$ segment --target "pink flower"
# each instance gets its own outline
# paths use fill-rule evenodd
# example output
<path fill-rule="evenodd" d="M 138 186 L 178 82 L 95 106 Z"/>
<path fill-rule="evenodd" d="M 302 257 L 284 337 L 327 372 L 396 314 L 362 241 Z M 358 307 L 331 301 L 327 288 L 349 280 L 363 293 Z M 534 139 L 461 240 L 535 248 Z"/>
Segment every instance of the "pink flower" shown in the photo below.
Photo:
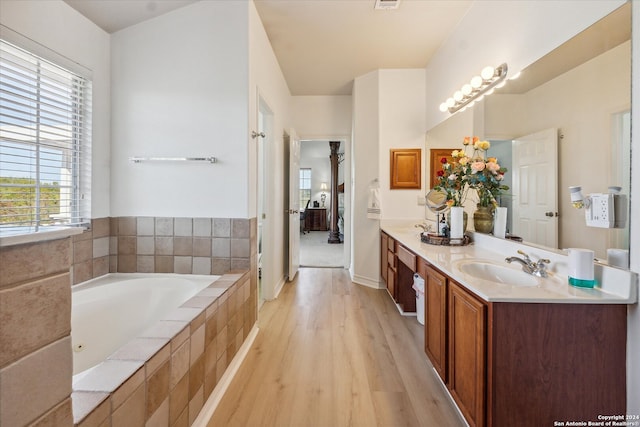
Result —
<path fill-rule="evenodd" d="M 498 163 L 489 161 L 491 162 L 486 162 L 486 166 L 488 170 L 495 174 L 500 170 L 500 166 Z"/>
<path fill-rule="evenodd" d="M 476 161 L 471 164 L 472 173 L 475 173 L 483 171 L 485 168 L 485 162 L 483 161 Z"/>

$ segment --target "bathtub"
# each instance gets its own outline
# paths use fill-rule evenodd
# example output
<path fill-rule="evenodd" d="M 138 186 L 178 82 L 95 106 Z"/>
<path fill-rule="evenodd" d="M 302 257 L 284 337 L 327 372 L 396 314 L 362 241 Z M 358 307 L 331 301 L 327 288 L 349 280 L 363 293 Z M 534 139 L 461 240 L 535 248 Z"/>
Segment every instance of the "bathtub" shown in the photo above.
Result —
<path fill-rule="evenodd" d="M 147 329 L 196 294 L 222 276 L 174 274 L 112 273 L 72 286 L 72 297 L 71 332 L 73 351 L 73 375 L 78 377 L 104 360 L 121 346 Z"/>

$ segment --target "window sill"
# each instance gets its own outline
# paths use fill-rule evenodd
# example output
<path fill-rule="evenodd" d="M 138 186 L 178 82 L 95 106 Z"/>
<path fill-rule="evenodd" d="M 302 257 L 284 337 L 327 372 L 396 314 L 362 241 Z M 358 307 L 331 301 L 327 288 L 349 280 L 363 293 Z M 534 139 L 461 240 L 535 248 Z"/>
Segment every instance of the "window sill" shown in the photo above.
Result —
<path fill-rule="evenodd" d="M 80 234 L 84 231 L 84 227 L 56 227 L 51 229 L 46 229 L 41 231 L 22 234 L 17 234 L 4 236 L 0 236 L 0 247 L 3 247 L 16 245 L 41 242 L 51 240 L 63 239 L 73 235 Z"/>

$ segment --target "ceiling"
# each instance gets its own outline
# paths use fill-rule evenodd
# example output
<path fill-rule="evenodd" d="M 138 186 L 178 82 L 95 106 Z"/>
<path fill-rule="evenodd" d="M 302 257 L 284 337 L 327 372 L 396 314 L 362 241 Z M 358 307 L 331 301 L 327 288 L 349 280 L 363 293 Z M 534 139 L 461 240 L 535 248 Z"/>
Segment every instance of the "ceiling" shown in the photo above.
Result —
<path fill-rule="evenodd" d="M 452 31 L 471 5 L 472 0 L 401 0 L 398 10 L 374 10 L 375 0 L 255 0 L 256 7 L 292 95 L 350 95 L 354 78 L 377 69 L 390 68 L 423 68 Z M 192 0 L 64 0 L 70 5 L 106 31 L 111 33 L 192 3 Z"/>

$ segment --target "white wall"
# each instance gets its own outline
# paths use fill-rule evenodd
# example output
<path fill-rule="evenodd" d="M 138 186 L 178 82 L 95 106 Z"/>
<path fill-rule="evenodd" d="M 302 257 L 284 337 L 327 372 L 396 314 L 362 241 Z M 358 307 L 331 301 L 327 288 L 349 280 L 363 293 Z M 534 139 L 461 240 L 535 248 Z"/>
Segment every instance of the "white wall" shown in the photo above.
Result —
<path fill-rule="evenodd" d="M 108 217 L 110 212 L 109 195 L 110 149 L 110 38 L 108 34 L 62 1 L 57 0 L 45 1 L 0 1 L 0 23 L 12 30 L 92 71 L 93 91 L 92 118 L 92 189 L 91 202 L 93 218 Z M 46 52 L 40 53 L 46 56 Z"/>
<path fill-rule="evenodd" d="M 428 130 L 450 115 L 439 111 L 439 105 L 487 65 L 496 66 L 507 61 L 510 76 L 521 70 L 624 3 L 624 0 L 599 0 L 579 2 L 571 0 L 545 1 L 513 1 L 487 0 L 474 2 L 456 29 L 429 62 L 426 68 L 427 77 L 426 98 L 426 125 Z"/>
<path fill-rule="evenodd" d="M 213 2 L 198 2 L 112 34 L 112 136 L 111 215 L 215 217 L 249 217 L 248 160 L 248 69 L 248 8 L 246 2 L 221 0 Z M 134 164 L 127 159 L 131 156 L 191 157 L 214 156 L 220 160 L 217 164 L 199 163 L 150 163 Z"/>
<path fill-rule="evenodd" d="M 429 156 L 425 151 L 425 75 L 423 69 L 379 70 L 379 172 L 382 215 L 383 219 L 415 219 L 424 217 L 424 206 L 418 206 L 418 197 L 422 197 L 426 194 L 425 179 L 425 174 L 422 172 L 420 189 L 390 190 L 390 148 L 421 148 L 421 171 L 425 170 L 425 157 Z"/>
<path fill-rule="evenodd" d="M 254 4 L 248 1 L 249 43 L 249 79 L 248 104 L 249 130 L 258 130 L 258 107 L 260 98 L 267 104 L 272 115 L 272 132 L 265 141 L 267 182 L 265 182 L 266 214 L 263 239 L 263 277 L 262 282 L 263 294 L 266 299 L 276 298 L 279 287 L 284 283 L 286 261 L 284 257 L 284 247 L 289 244 L 284 239 L 288 217 L 284 214 L 284 170 L 289 166 L 284 164 L 284 135 L 292 126 L 290 109 L 291 97 L 287 85 Z M 248 191 L 249 216 L 256 216 L 257 184 L 256 140 L 249 140 L 248 165 Z"/>
<path fill-rule="evenodd" d="M 352 218 L 352 235 L 353 235 L 350 273 L 353 281 L 357 283 L 376 288 L 381 287 L 380 280 L 380 261 L 379 248 L 380 244 L 379 229 L 379 219 L 367 219 L 367 207 L 371 184 L 379 178 L 379 71 L 373 71 L 355 79 L 353 89 L 353 103 L 352 184 L 353 192 L 351 196 Z"/>
<path fill-rule="evenodd" d="M 304 140 L 341 138 L 351 135 L 352 119 L 352 96 L 293 96 L 291 99 L 291 111 L 293 124 L 302 140 Z"/>

